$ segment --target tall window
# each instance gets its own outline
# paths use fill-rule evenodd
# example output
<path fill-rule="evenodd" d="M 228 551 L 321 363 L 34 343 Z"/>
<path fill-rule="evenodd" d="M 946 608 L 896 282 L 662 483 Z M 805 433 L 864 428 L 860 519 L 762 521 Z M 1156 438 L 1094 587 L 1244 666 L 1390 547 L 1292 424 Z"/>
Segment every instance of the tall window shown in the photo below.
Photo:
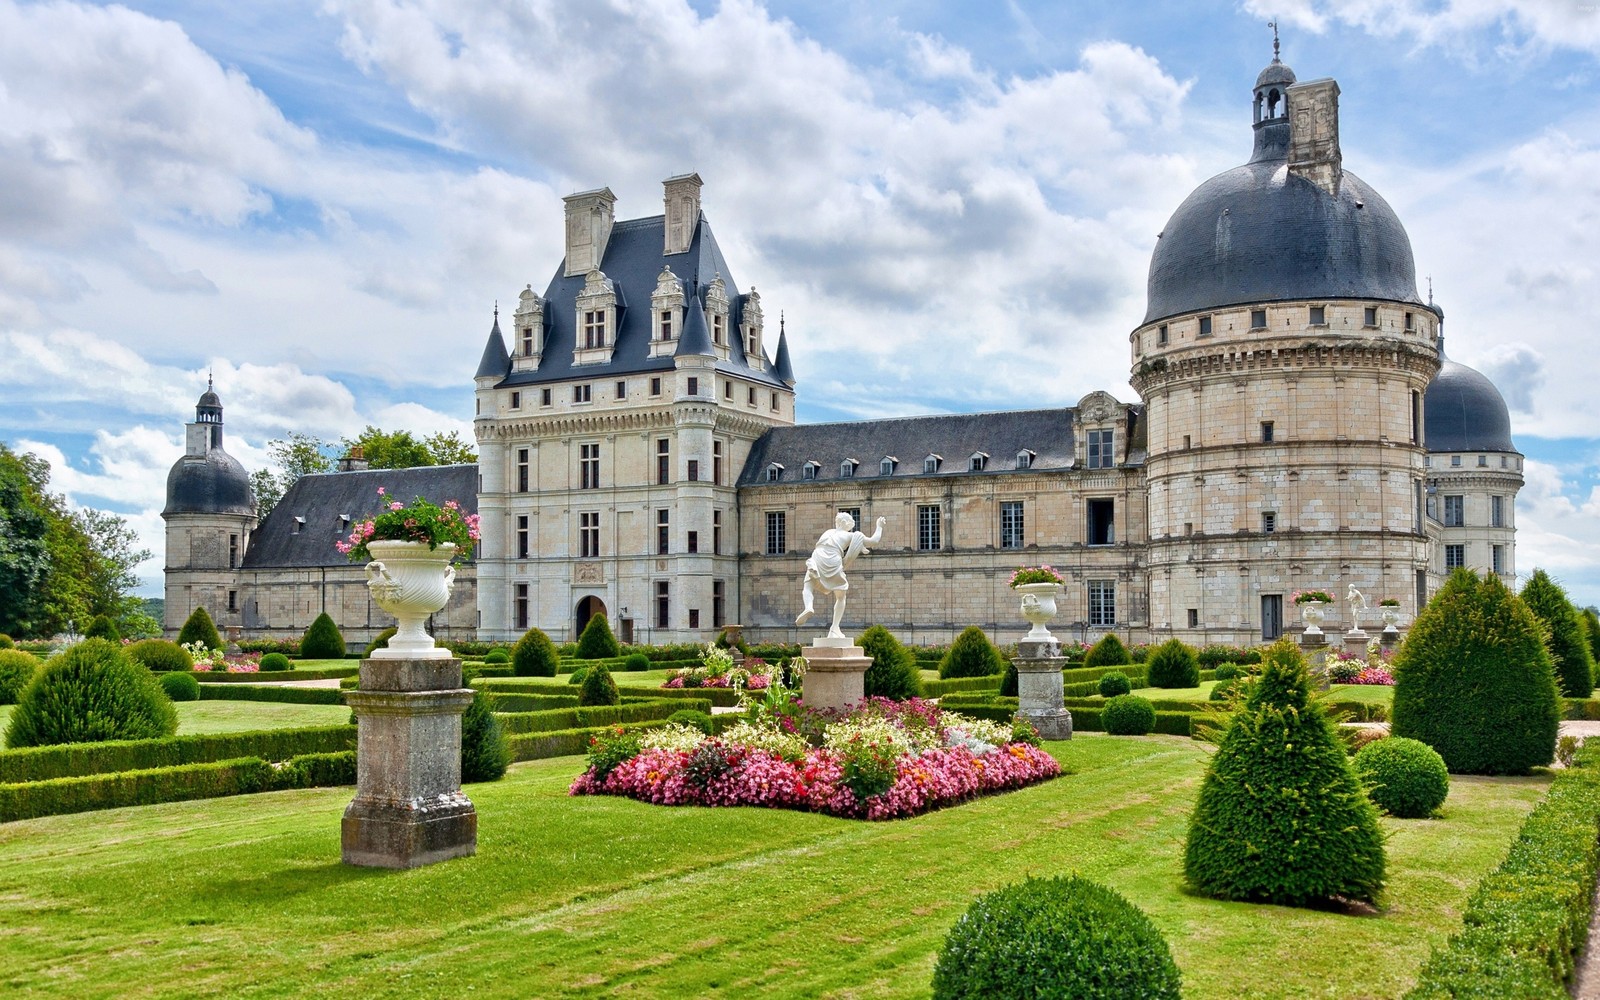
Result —
<path fill-rule="evenodd" d="M 690 396 L 698 396 L 698 389 L 699 381 L 697 376 L 691 376 L 687 378 L 686 394 Z"/>
<path fill-rule="evenodd" d="M 1167 325 L 1163 324 L 1158 327 L 1158 333 L 1157 340 L 1158 346 L 1165 346 L 1169 344 L 1170 339 Z"/>
<path fill-rule="evenodd" d="M 529 626 L 529 585 L 525 583 L 514 584 L 513 617 L 514 627 L 519 630 L 527 630 Z"/>
<path fill-rule="evenodd" d="M 655 585 L 655 601 L 656 607 L 655 624 L 657 628 L 668 629 L 670 622 L 670 584 L 666 581 L 657 581 Z"/>
<path fill-rule="evenodd" d="M 942 546 L 942 534 L 941 509 L 939 505 L 918 505 L 917 510 L 918 536 L 918 549 L 924 551 L 939 550 Z"/>
<path fill-rule="evenodd" d="M 1445 565 L 1447 570 L 1451 570 L 1465 566 L 1464 544 L 1446 544 L 1445 549 Z"/>
<path fill-rule="evenodd" d="M 714 314 L 712 317 L 712 331 L 714 344 L 719 346 L 724 345 L 724 317 L 720 314 Z"/>
<path fill-rule="evenodd" d="M 584 325 L 584 346 L 589 349 L 603 347 L 605 343 L 606 325 L 606 310 L 590 310 L 585 312 Z"/>
<path fill-rule="evenodd" d="M 722 485 L 723 481 L 723 443 L 719 440 L 713 440 L 713 483 L 717 485 Z"/>
<path fill-rule="evenodd" d="M 229 551 L 228 566 L 230 569 L 237 568 L 238 562 L 239 536 L 236 534 L 229 534 Z"/>
<path fill-rule="evenodd" d="M 686 462 L 687 468 L 687 480 L 690 482 L 698 482 L 700 478 L 699 474 L 700 468 L 700 462 L 696 459 L 691 459 Z"/>
<path fill-rule="evenodd" d="M 541 389 L 541 406 L 548 407 L 553 404 L 553 390 L 548 387 Z"/>
<path fill-rule="evenodd" d="M 691 554 L 697 554 L 699 550 L 698 547 L 698 531 L 691 530 L 686 533 L 686 551 Z"/>
<path fill-rule="evenodd" d="M 627 394 L 627 381 L 617 381 L 615 384 L 615 399 L 620 400 L 625 399 Z"/>
<path fill-rule="evenodd" d="M 580 473 L 581 489 L 598 489 L 600 485 L 600 443 L 591 443 L 580 445 Z"/>
<path fill-rule="evenodd" d="M 522 327 L 521 348 L 521 352 L 523 356 L 530 356 L 534 353 L 533 346 L 533 327 Z"/>
<path fill-rule="evenodd" d="M 1504 552 L 1505 546 L 1501 545 L 1492 545 L 1492 569 L 1495 574 L 1501 574 L 1505 573 Z"/>
<path fill-rule="evenodd" d="M 529 492 L 530 469 L 529 464 L 530 449 L 517 449 L 517 492 Z"/>
<path fill-rule="evenodd" d="M 1421 397 L 1418 391 L 1413 390 L 1410 394 L 1410 440 L 1412 444 L 1420 443 L 1420 429 Z"/>
<path fill-rule="evenodd" d="M 516 529 L 516 550 L 518 559 L 529 559 L 529 515 L 518 515 Z"/>
<path fill-rule="evenodd" d="M 599 511 L 579 513 L 580 556 L 587 558 L 599 557 L 600 553 L 599 538 Z"/>
<path fill-rule="evenodd" d="M 1491 496 L 1491 527 L 1501 528 L 1505 526 L 1504 509 L 1504 496 Z"/>
<path fill-rule="evenodd" d="M 726 624 L 726 580 L 713 580 L 712 607 L 712 628 L 718 628 Z"/>
<path fill-rule="evenodd" d="M 787 551 L 786 542 L 786 511 L 767 511 L 766 516 L 766 555 L 781 555 Z"/>
<path fill-rule="evenodd" d="M 722 549 L 722 510 L 714 510 L 712 522 L 713 529 L 712 554 L 720 554 Z"/>
<path fill-rule="evenodd" d="M 1270 511 L 1262 513 L 1261 518 L 1263 533 L 1274 533 L 1276 529 L 1276 513 Z"/>
<path fill-rule="evenodd" d="M 1114 430 L 1090 430 L 1088 434 L 1088 458 L 1087 467 L 1092 468 L 1111 468 L 1114 464 Z"/>
<path fill-rule="evenodd" d="M 658 485 L 667 485 L 670 481 L 670 439 L 658 439 L 656 445 L 656 477 Z"/>
<path fill-rule="evenodd" d="M 665 341 L 669 341 L 673 339 L 673 311 L 669 309 L 660 311 L 659 316 L 659 328 L 658 339 Z"/>
<path fill-rule="evenodd" d="M 1024 542 L 1024 506 L 1022 501 L 1007 501 L 1000 504 L 1000 543 L 1002 548 L 1011 549 L 1023 548 Z"/>
<path fill-rule="evenodd" d="M 664 556 L 669 553 L 670 533 L 670 509 L 657 509 L 656 517 L 657 553 Z"/>
<path fill-rule="evenodd" d="M 1444 500 L 1443 515 L 1443 524 L 1448 527 L 1459 527 L 1464 526 L 1464 495 L 1445 495 Z"/>
<path fill-rule="evenodd" d="M 1087 545 L 1114 545 L 1114 499 L 1092 499 L 1087 502 Z"/>
<path fill-rule="evenodd" d="M 1260 423 L 1261 439 L 1262 443 L 1272 443 L 1275 438 L 1275 429 L 1273 421 L 1263 421 Z"/>
<path fill-rule="evenodd" d="M 227 590 L 227 611 L 233 613 L 238 611 L 237 598 L 237 590 Z"/>
<path fill-rule="evenodd" d="M 1368 306 L 1364 308 L 1363 318 L 1364 326 L 1371 328 L 1377 326 L 1377 308 Z"/>
<path fill-rule="evenodd" d="M 1116 595 L 1115 580 L 1089 580 L 1088 585 L 1088 620 L 1090 626 L 1108 627 L 1116 624 Z"/>

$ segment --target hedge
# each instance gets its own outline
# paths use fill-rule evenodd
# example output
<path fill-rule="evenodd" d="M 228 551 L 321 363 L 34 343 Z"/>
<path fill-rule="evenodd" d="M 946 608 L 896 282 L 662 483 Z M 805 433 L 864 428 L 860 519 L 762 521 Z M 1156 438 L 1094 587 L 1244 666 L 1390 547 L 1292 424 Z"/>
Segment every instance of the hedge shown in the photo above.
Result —
<path fill-rule="evenodd" d="M 232 672 L 208 671 L 195 673 L 196 680 L 203 684 L 214 683 L 258 683 L 276 676 L 285 676 L 274 672 L 268 672 L 264 677 L 259 671 L 245 672 Z M 308 669 L 293 668 L 292 679 L 296 681 L 321 680 L 351 677 L 358 674 L 359 666 L 331 667 Z"/>
<path fill-rule="evenodd" d="M 215 685 L 201 684 L 200 689 L 200 700 L 226 700 L 272 702 L 296 704 L 316 704 L 341 705 L 345 703 L 342 690 L 330 688 L 312 688 L 241 684 Z"/>
<path fill-rule="evenodd" d="M 1600 698 L 1589 698 L 1585 699 L 1563 699 L 1563 718 L 1567 720 L 1600 720 Z"/>
<path fill-rule="evenodd" d="M 704 699 L 687 702 L 680 699 L 665 699 L 656 701 L 609 706 L 576 707 L 517 713 L 495 713 L 506 735 L 608 726 L 617 724 L 665 719 L 673 713 L 687 708 L 709 713 L 710 703 Z"/>
<path fill-rule="evenodd" d="M 153 769 L 255 757 L 277 762 L 301 755 L 351 750 L 355 747 L 356 727 L 351 725 L 180 736 L 158 739 L 67 744 L 0 751 L 0 784 L 33 782 L 78 776 Z"/>
<path fill-rule="evenodd" d="M 664 724 L 660 719 L 645 722 L 623 723 L 616 725 L 528 733 L 508 734 L 506 740 L 512 761 L 517 762 L 536 759 L 583 754 L 588 752 L 590 739 L 598 734 L 619 728 L 628 729 L 642 729 L 655 728 Z"/>
<path fill-rule="evenodd" d="M 738 703 L 738 695 L 732 688 L 683 688 L 675 689 L 648 687 L 633 687 L 619 684 L 624 702 L 670 698 L 704 699 L 719 707 L 735 707 Z M 575 687 L 563 681 L 545 679 L 523 680 L 491 680 L 474 681 L 471 687 L 497 694 L 531 694 L 576 697 Z"/>
<path fill-rule="evenodd" d="M 968 677 L 944 679 L 922 679 L 923 697 L 930 698 L 938 698 L 952 693 L 965 692 L 999 691 L 1003 675 L 998 674 L 984 677 Z"/>
<path fill-rule="evenodd" d="M 1158 711 L 1153 732 L 1195 738 L 1200 738 L 1225 723 L 1227 716 L 1217 712 Z M 941 699 L 940 707 L 968 716 L 1002 722 L 1011 722 L 1017 710 L 1019 699 L 998 697 L 981 700 Z M 1094 732 L 1103 731 L 1100 720 L 1103 701 L 1094 706 L 1066 704 L 1073 719 L 1073 731 Z"/>
<path fill-rule="evenodd" d="M 523 713 L 577 707 L 577 695 L 514 694 L 494 692 L 486 692 L 491 710 L 497 714 L 514 713 Z"/>
<path fill-rule="evenodd" d="M 1526 819 L 1503 864 L 1483 880 L 1468 901 L 1463 917 L 1463 931 L 1435 950 L 1422 968 L 1417 986 L 1406 995 L 1406 1000 L 1509 996 L 1566 1000 L 1565 982 L 1573 973 L 1575 953 L 1584 946 L 1591 916 L 1592 897 L 1600 857 L 1600 746 L 1579 749 L 1572 767 L 1559 772 L 1546 797 Z"/>

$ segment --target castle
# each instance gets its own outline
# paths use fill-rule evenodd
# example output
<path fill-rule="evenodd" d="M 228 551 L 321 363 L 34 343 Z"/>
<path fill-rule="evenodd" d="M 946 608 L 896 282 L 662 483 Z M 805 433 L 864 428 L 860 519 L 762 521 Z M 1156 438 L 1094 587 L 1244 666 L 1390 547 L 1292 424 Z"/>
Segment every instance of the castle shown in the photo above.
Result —
<path fill-rule="evenodd" d="M 244 469 L 222 449 L 222 404 L 209 386 L 167 485 L 167 628 L 174 631 L 196 605 L 250 634 L 295 636 L 326 609 L 352 639 L 365 639 L 389 623 L 366 595 L 361 567 L 345 564 L 332 543 L 377 507 L 377 493 L 458 500 L 482 517 L 483 540 L 433 629 L 442 638 L 514 639 L 534 625 L 565 641 L 603 611 L 625 642 L 703 641 L 735 622 L 753 639 L 792 640 L 806 555 L 839 510 L 865 525 L 886 517 L 884 540 L 853 572 L 847 627 L 883 623 L 909 642 L 942 642 L 975 623 L 999 638 L 1022 626 L 1007 577 L 1021 565 L 1052 564 L 1067 578 L 1056 633 L 1089 640 L 1112 629 L 1133 642 L 1177 636 L 1192 644 L 1256 642 L 1282 634 L 1297 589 L 1394 597 L 1412 614 L 1456 565 L 1515 577 L 1515 500 L 1523 478 L 1504 400 L 1485 376 L 1443 357 L 1443 309 L 1419 297 L 1409 237 L 1389 205 L 1341 162 L 1337 82 L 1302 82 L 1276 56 L 1253 86 L 1250 160 L 1201 184 L 1174 212 L 1151 254 L 1146 315 L 1129 336 L 1134 403 L 1096 390 L 1066 408 L 799 425 L 785 325 L 772 334 L 757 290 L 741 291 L 701 208 L 702 179 L 694 173 L 665 181 L 663 215 L 618 222 L 607 188 L 566 197 L 565 257 L 542 293 L 523 289 L 506 335 L 497 314 L 475 374 L 477 465 L 374 472 L 348 459 L 337 473 L 302 477 L 259 525 Z"/>

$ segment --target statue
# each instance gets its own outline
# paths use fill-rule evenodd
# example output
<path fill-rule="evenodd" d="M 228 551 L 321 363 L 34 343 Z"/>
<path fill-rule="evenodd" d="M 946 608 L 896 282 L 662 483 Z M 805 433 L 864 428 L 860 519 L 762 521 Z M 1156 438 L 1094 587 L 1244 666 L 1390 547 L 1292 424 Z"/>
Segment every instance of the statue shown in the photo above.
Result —
<path fill-rule="evenodd" d="M 1351 606 L 1353 617 L 1356 613 L 1367 610 L 1367 603 L 1364 595 L 1352 582 L 1348 587 L 1346 601 Z"/>
<path fill-rule="evenodd" d="M 855 521 L 849 513 L 839 512 L 835 520 L 835 527 L 823 532 L 806 564 L 806 574 L 803 582 L 804 610 L 795 620 L 796 627 L 803 624 L 815 614 L 814 602 L 818 591 L 835 595 L 830 638 L 844 638 L 840 627 L 845 606 L 848 583 L 845 572 L 856 557 L 870 551 L 866 546 L 880 541 L 886 518 L 877 518 L 875 531 L 870 537 L 855 529 Z"/>

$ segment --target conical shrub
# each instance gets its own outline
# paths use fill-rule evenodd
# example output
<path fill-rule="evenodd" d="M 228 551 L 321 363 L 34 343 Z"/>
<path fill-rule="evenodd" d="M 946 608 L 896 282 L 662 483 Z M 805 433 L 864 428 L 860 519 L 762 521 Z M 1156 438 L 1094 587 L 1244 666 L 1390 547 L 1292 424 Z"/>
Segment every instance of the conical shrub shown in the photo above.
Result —
<path fill-rule="evenodd" d="M 1552 761 L 1562 706 L 1549 655 L 1534 615 L 1493 573 L 1481 580 L 1469 570 L 1458 569 L 1418 616 L 1394 661 L 1395 682 L 1391 734 L 1416 739 L 1434 748 L 1455 774 L 1521 774 Z"/>
<path fill-rule="evenodd" d="M 83 742 L 156 738 L 174 735 L 177 725 L 176 709 L 152 673 L 126 655 L 121 646 L 104 639 L 86 639 L 51 657 L 25 690 L 12 713 L 6 735 L 7 747 L 24 747 Z"/>
<path fill-rule="evenodd" d="M 556 677 L 559 662 L 557 650 L 547 634 L 537 628 L 531 628 L 513 647 L 511 658 L 514 675 L 519 676 L 529 676 Z"/>
<path fill-rule="evenodd" d="M 604 613 L 595 613 L 589 620 L 581 634 L 577 646 L 576 657 L 580 659 L 602 659 L 620 657 L 621 648 L 612 631 Z"/>
<path fill-rule="evenodd" d="M 1589 698 L 1594 691 L 1594 664 L 1582 617 L 1570 601 L 1564 589 L 1543 570 L 1537 569 L 1518 595 L 1547 629 L 1546 647 L 1550 654 L 1554 673 L 1564 696 L 1570 698 Z"/>
<path fill-rule="evenodd" d="M 502 727 L 491 711 L 487 697 L 482 691 L 477 691 L 462 717 L 461 782 L 480 782 L 497 780 L 505 774 L 510 762 L 510 755 Z"/>
<path fill-rule="evenodd" d="M 1004 660 L 982 629 L 971 625 L 960 633 L 940 661 L 938 671 L 941 679 L 968 677 L 983 677 L 1001 674 L 1005 666 Z"/>
<path fill-rule="evenodd" d="M 1191 688 L 1200 684 L 1200 672 L 1199 663 L 1195 650 L 1175 637 L 1163 643 L 1151 652 L 1146 662 L 1147 672 L 1147 684 L 1152 687 L 1165 688 Z"/>
<path fill-rule="evenodd" d="M 223 649 L 223 642 L 210 615 L 203 606 L 197 606 L 181 628 L 177 640 L 180 645 L 189 645 L 196 642 L 202 642 L 207 649 Z"/>
<path fill-rule="evenodd" d="M 578 697 L 579 707 L 598 706 L 612 706 L 620 704 L 620 695 L 616 684 L 609 671 L 603 664 L 597 663 L 588 668 L 587 673 L 581 685 Z"/>
<path fill-rule="evenodd" d="M 1093 645 L 1085 656 L 1084 667 L 1104 667 L 1130 665 L 1133 661 L 1131 654 L 1125 645 L 1115 633 L 1107 633 Z"/>
<path fill-rule="evenodd" d="M 325 611 L 317 617 L 303 635 L 300 645 L 300 659 L 343 659 L 347 647 L 341 633 L 331 617 Z"/>
<path fill-rule="evenodd" d="M 882 625 L 874 625 L 861 635 L 857 643 L 866 655 L 870 656 L 873 661 L 863 676 L 864 692 L 867 697 L 879 696 L 897 700 L 906 700 L 921 695 L 920 677 L 914 656 Z"/>
<path fill-rule="evenodd" d="M 1336 897 L 1369 902 L 1376 900 L 1385 885 L 1385 857 L 1377 810 L 1366 796 L 1332 723 L 1311 697 L 1310 679 L 1302 656 L 1291 642 L 1279 642 L 1268 650 L 1262 674 L 1241 710 L 1235 714 L 1211 763 L 1190 822 L 1184 869 L 1189 883 L 1201 894 L 1224 899 L 1305 905 Z"/>

